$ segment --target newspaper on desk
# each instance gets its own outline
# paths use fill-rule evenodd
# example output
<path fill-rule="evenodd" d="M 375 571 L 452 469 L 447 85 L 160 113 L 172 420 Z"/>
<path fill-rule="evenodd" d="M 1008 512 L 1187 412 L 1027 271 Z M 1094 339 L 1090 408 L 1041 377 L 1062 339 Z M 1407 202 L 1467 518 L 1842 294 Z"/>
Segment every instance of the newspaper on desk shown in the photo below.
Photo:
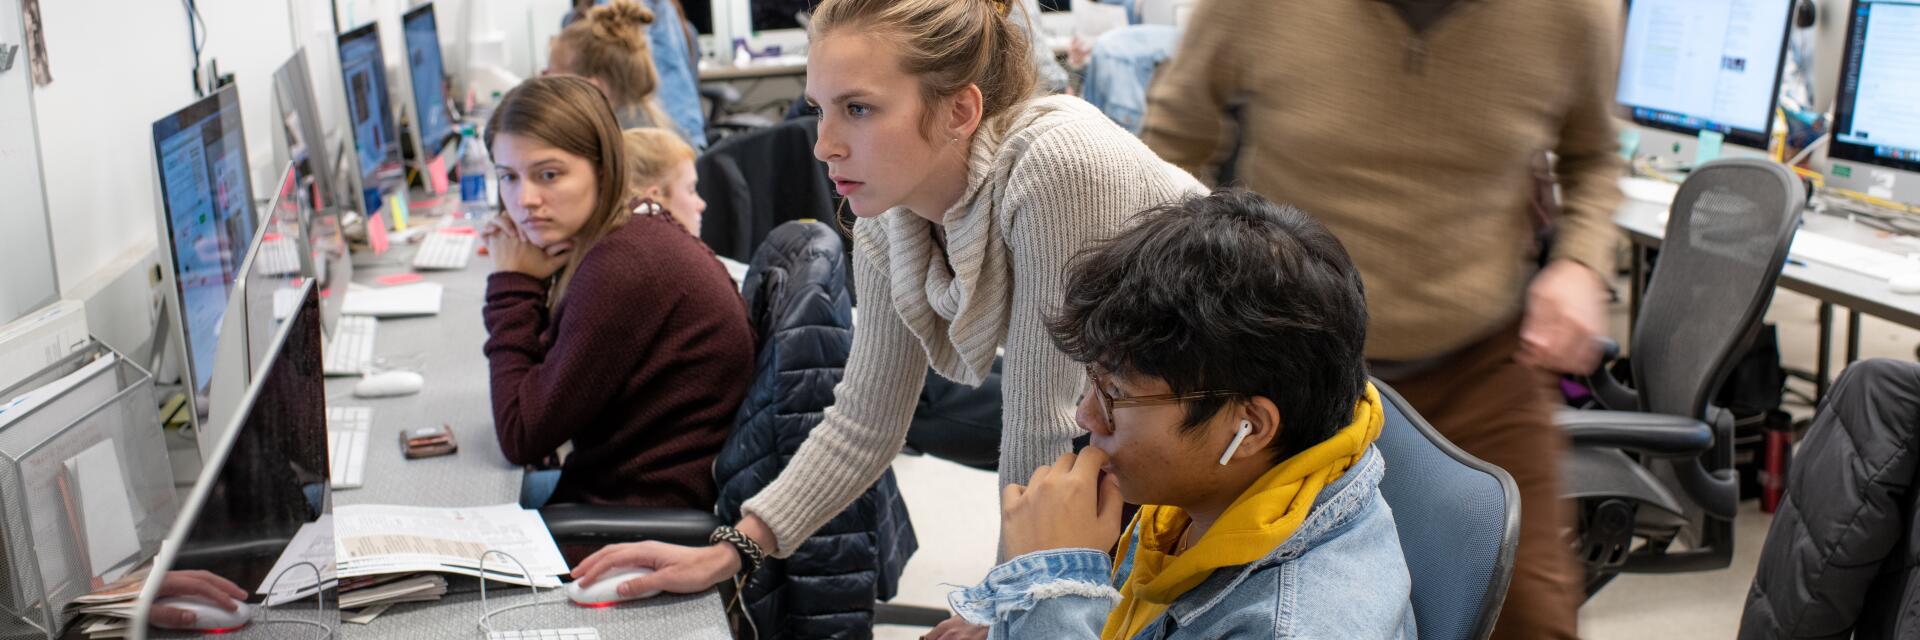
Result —
<path fill-rule="evenodd" d="M 332 587 L 337 581 L 337 570 L 329 560 L 336 555 L 331 515 L 324 515 L 315 521 L 302 525 L 255 592 L 265 596 L 265 606 L 274 606 L 307 598 L 323 589 Z"/>
<path fill-rule="evenodd" d="M 334 513 L 338 574 L 341 579 L 383 574 L 430 572 L 465 575 L 518 585 L 530 584 L 521 569 L 522 565 L 533 586 L 555 588 L 570 570 L 538 512 L 510 504 L 483 507 L 443 508 L 384 505 L 337 505 Z M 487 557 L 485 576 L 481 575 L 481 555 L 490 550 L 509 554 L 518 564 L 497 554 Z"/>

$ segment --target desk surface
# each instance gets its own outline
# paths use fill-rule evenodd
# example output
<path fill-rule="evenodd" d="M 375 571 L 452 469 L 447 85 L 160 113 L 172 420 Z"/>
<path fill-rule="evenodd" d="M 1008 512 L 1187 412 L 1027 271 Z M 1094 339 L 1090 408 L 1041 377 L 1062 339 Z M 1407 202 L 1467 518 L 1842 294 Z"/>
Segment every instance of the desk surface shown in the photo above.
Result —
<path fill-rule="evenodd" d="M 1806 260 L 1799 264 L 1790 263 L 1783 268 L 1779 286 L 1906 326 L 1920 329 L 1920 295 L 1894 294 L 1888 281 L 1811 260 Z M 1626 199 L 1615 213 L 1614 222 L 1639 244 L 1657 247 L 1664 235 L 1668 204 Z M 1801 229 L 1859 245 L 1904 255 L 1908 250 L 1876 235 L 1875 231 L 1841 217 L 1816 213 L 1810 209 L 1804 216 Z"/>
<path fill-rule="evenodd" d="M 493 505 L 518 502 L 522 470 L 504 460 L 492 429 L 487 364 L 481 349 L 486 335 L 481 316 L 486 277 L 492 270 L 491 258 L 476 255 L 465 270 L 423 272 L 426 281 L 443 285 L 442 309 L 439 316 L 380 320 L 375 338 L 376 366 L 417 370 L 426 378 L 423 391 L 416 396 L 362 400 L 351 395 L 354 378 L 332 378 L 327 383 L 328 405 L 373 407 L 373 421 L 362 489 L 334 490 L 334 504 L 394 504 L 444 507 Z M 548 604 L 497 615 L 495 629 L 596 627 L 604 638 L 730 638 L 717 591 L 690 596 L 653 598 L 603 610 L 572 607 L 558 591 L 546 590 L 533 597 L 527 589 L 488 585 L 489 606 L 498 595 L 503 606 L 537 599 Z M 480 608 L 477 580 L 449 577 L 449 594 L 439 602 L 398 604 L 368 625 L 342 624 L 341 636 L 349 638 L 468 639 L 476 637 Z M 455 455 L 406 461 L 397 442 L 403 429 L 444 423 L 453 426 L 460 449 Z M 354 279 L 365 285 L 382 276 L 412 271 L 410 262 L 417 245 L 396 244 L 386 255 L 355 255 Z"/>

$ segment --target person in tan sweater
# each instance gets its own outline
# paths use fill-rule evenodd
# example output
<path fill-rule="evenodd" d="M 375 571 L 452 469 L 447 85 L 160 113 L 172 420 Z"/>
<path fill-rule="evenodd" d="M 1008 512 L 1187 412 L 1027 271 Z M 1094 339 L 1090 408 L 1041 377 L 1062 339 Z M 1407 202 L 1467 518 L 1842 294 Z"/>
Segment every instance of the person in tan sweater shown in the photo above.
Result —
<path fill-rule="evenodd" d="M 1509 471 L 1521 488 L 1523 518 L 1515 572 L 1495 638 L 1573 638 L 1582 581 L 1559 534 L 1566 514 L 1559 498 L 1559 460 L 1566 443 L 1551 421 L 1550 372 L 1588 373 L 1598 360 L 1593 338 L 1604 331 L 1605 282 L 1617 236 L 1609 221 L 1618 199 L 1616 139 L 1610 119 L 1621 7 L 1616 0 L 1525 2 L 1514 0 L 1205 0 L 1194 10 L 1179 49 L 1149 92 L 1143 138 L 1162 158 L 1197 173 L 1221 154 L 1224 109 L 1240 102 L 1242 148 L 1235 169 L 1248 188 L 1318 215 L 1348 248 L 1364 277 L 1371 316 L 1366 345 L 1371 370 L 1407 397 L 1424 416 L 1462 448 Z M 1547 265 L 1534 273 L 1528 212 L 1531 158 L 1553 152 L 1564 204 Z"/>

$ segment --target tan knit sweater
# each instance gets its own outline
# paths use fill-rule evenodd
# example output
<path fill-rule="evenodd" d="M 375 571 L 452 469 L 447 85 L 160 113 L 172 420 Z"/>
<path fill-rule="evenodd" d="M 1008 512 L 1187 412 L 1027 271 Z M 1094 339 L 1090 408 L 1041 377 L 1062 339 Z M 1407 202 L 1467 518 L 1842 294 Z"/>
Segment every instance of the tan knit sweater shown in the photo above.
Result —
<path fill-rule="evenodd" d="M 1528 269 L 1530 158 L 1542 151 L 1555 151 L 1565 207 L 1552 257 L 1573 259 L 1606 274 L 1617 234 L 1609 221 L 1619 198 L 1617 180 L 1622 168 L 1610 116 L 1621 4 L 1616 0 L 1463 0 L 1418 39 L 1388 3 L 1371 0 L 1207 0 L 1196 7 L 1179 49 L 1150 91 L 1143 138 L 1165 159 L 1193 171 L 1212 160 L 1221 139 L 1221 113 L 1231 100 L 1244 98 L 1245 144 L 1237 167 L 1247 186 L 1276 201 L 1291 203 L 1320 219 L 1341 239 L 1364 276 L 1371 319 L 1366 352 L 1371 359 L 1414 360 L 1445 354 L 1498 330 L 1519 316 Z"/>
<path fill-rule="evenodd" d="M 764 520 L 778 538 L 774 555 L 784 557 L 876 480 L 901 448 L 929 365 L 947 378 L 973 385 L 985 378 L 998 348 L 1004 348 L 1002 435 L 999 469 L 1002 483 L 1022 483 L 1039 465 L 1052 463 L 1078 432 L 1073 416 L 1084 382 L 1083 369 L 1053 347 L 1042 320 L 1059 306 L 1067 263 L 1082 249 L 1119 231 L 1141 210 L 1205 190 L 1191 175 L 1162 161 L 1136 139 L 1077 97 L 1038 98 L 980 131 L 971 142 L 967 193 L 944 217 L 946 252 L 932 238 L 929 221 L 902 207 L 856 223 L 854 270 L 861 303 L 860 320 L 843 380 L 835 389 L 835 402 L 778 479 L 744 505 L 744 510 Z"/>

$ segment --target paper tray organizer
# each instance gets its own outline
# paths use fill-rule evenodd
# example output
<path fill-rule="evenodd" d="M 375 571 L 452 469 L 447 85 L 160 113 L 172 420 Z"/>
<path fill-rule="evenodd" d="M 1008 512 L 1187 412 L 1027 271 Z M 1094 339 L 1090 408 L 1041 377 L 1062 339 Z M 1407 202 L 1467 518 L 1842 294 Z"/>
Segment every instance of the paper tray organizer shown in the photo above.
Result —
<path fill-rule="evenodd" d="M 12 388 L 0 390 L 0 402 L 9 402 L 29 392 L 39 392 L 38 404 L 13 406 L 21 412 L 0 415 L 0 639 L 57 637 L 67 620 L 62 610 L 74 599 L 103 586 L 95 576 L 120 573 L 155 556 L 179 508 L 151 377 L 146 371 L 97 341 Z M 113 490 L 80 497 L 76 485 L 100 486 L 99 475 L 77 483 L 75 459 L 87 460 L 86 473 L 96 473 L 104 457 L 96 454 L 109 442 L 124 486 L 137 551 L 106 566 L 92 566 L 82 503 L 98 505 L 103 498 L 121 499 Z M 122 530 L 111 546 L 124 549 L 130 544 Z"/>

